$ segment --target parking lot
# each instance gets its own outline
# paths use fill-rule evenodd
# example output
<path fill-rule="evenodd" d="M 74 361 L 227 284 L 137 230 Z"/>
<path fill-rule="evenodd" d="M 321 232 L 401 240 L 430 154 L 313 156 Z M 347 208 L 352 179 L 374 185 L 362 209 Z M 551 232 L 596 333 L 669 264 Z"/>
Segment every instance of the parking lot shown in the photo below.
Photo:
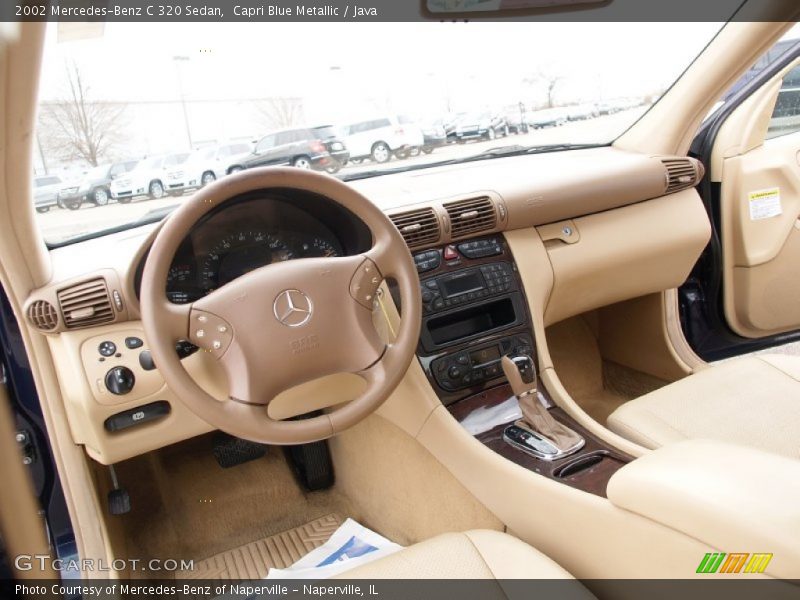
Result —
<path fill-rule="evenodd" d="M 368 160 L 358 164 L 347 164 L 338 175 L 345 176 L 378 169 L 382 170 L 467 157 L 493 148 L 517 144 L 525 146 L 565 143 L 607 142 L 615 137 L 638 117 L 644 108 L 637 108 L 612 115 L 602 116 L 587 120 L 571 122 L 559 127 L 530 130 L 528 134 L 513 135 L 503 138 L 459 144 L 451 144 L 438 148 L 430 155 L 422 154 L 402 160 L 394 159 L 387 163 L 377 164 Z M 107 206 L 97 207 L 87 202 L 78 210 L 73 211 L 54 208 L 48 212 L 36 215 L 46 239 L 50 242 L 58 243 L 72 237 L 117 226 L 144 218 L 150 213 L 171 206 L 178 205 L 190 197 L 191 192 L 180 196 L 168 196 L 154 201 L 145 197 L 139 198 L 128 204 L 121 204 L 111 201 Z"/>

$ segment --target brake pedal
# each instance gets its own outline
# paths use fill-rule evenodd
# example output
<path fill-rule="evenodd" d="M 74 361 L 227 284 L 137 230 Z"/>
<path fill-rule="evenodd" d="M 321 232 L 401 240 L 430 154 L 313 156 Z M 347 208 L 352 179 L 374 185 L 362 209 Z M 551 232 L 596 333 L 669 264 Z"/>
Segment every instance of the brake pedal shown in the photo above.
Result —
<path fill-rule="evenodd" d="M 267 446 L 262 444 L 257 443 L 242 439 L 220 432 L 219 431 L 214 440 L 213 454 L 218 464 L 223 468 L 231 468 L 256 459 L 264 457 L 267 451 Z"/>
<path fill-rule="evenodd" d="M 120 515 L 129 513 L 131 510 L 131 500 L 127 489 L 120 487 L 116 473 L 112 464 L 108 466 L 111 477 L 113 489 L 108 494 L 107 500 L 109 512 L 113 515 Z"/>
<path fill-rule="evenodd" d="M 301 484 L 310 491 L 316 491 L 330 488 L 334 483 L 334 474 L 332 462 L 327 440 L 295 446 L 286 447 L 287 456 L 292 467 Z"/>

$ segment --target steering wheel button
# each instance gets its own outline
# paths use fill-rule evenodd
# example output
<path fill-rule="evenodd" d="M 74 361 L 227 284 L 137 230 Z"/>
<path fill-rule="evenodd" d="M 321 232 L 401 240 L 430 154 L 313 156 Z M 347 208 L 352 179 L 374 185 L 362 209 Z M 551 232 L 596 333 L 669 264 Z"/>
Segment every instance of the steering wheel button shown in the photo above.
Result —
<path fill-rule="evenodd" d="M 369 259 L 365 259 L 359 266 L 353 276 L 350 283 L 350 295 L 360 304 L 371 310 L 373 308 L 372 301 L 383 279 L 374 263 Z"/>
<path fill-rule="evenodd" d="M 232 340 L 232 331 L 230 325 L 223 319 L 210 312 L 194 310 L 192 313 L 194 319 L 206 323 L 206 328 L 196 329 L 191 337 L 194 343 L 198 346 L 209 352 L 217 358 L 221 357 L 226 351 Z"/>

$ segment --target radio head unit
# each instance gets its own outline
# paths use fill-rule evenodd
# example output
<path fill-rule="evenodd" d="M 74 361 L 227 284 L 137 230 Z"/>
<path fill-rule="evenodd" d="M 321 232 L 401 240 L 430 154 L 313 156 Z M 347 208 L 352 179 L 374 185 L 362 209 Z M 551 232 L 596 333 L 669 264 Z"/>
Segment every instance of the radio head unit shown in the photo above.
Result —
<path fill-rule="evenodd" d="M 423 303 L 423 311 L 426 315 L 444 311 L 450 308 L 516 290 L 517 286 L 512 266 L 506 262 L 497 262 L 451 272 L 424 280 L 421 284 L 421 292 Z"/>

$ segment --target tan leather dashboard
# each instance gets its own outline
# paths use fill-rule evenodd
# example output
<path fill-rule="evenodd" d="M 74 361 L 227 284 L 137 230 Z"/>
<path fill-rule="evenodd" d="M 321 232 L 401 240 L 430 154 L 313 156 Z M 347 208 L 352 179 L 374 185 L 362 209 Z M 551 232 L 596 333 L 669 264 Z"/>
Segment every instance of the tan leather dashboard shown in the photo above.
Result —
<path fill-rule="evenodd" d="M 413 171 L 353 182 L 354 186 L 391 216 L 416 209 L 431 209 L 437 216 L 438 238 L 429 245 L 500 231 L 536 227 L 546 247 L 553 279 L 545 315 L 535 315 L 550 323 L 598 306 L 677 286 L 685 278 L 708 240 L 709 224 L 698 195 L 690 188 L 702 175 L 702 166 L 690 158 L 652 157 L 605 147 L 593 149 L 516 157 Z M 148 250 L 158 226 L 150 225 L 51 250 L 54 276 L 50 284 L 32 292 L 24 308 L 30 320 L 40 318 L 53 327 L 46 333 L 58 371 L 74 441 L 85 446 L 92 458 L 109 464 L 201 433 L 211 428 L 181 405 L 164 384 L 158 371 L 145 371 L 139 363 L 139 352 L 124 348 L 125 337 L 143 337 L 133 283 L 136 268 Z M 32 314 L 37 299 L 57 305 L 76 283 L 102 278 L 112 299 L 111 319 L 97 326 L 66 328 L 64 311 L 57 310 L 54 316 Z M 103 422 L 115 413 L 160 400 L 171 404 L 169 417 L 123 431 L 109 432 Z M 496 211 L 488 229 L 458 234 L 456 214 L 447 206 L 476 197 L 489 198 L 491 210 Z M 209 394 L 217 396 L 224 387 L 224 379 L 201 353 L 184 360 L 184 364 Z M 101 379 L 112 366 L 125 366 L 133 372 L 138 383 L 131 394 L 115 396 L 104 393 Z M 325 384 L 333 403 L 340 402 L 360 388 L 351 378 Z M 109 339 L 121 351 L 100 361 L 98 345 Z M 293 394 L 292 403 L 309 394 Z"/>

